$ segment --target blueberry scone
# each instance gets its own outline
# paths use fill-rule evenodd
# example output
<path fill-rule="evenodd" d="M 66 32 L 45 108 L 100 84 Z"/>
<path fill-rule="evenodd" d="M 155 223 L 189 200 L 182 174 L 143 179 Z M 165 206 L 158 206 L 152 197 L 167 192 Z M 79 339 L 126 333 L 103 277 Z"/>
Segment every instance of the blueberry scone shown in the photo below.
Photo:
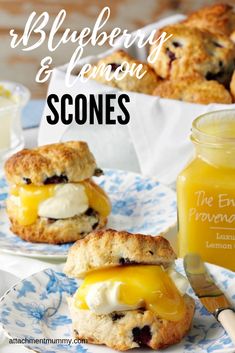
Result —
<path fill-rule="evenodd" d="M 141 62 L 133 58 L 122 50 L 119 50 L 100 60 L 97 64 L 92 67 L 92 70 L 96 69 L 97 73 L 93 78 L 100 83 L 110 85 L 121 90 L 130 91 L 148 94 L 152 93 L 156 85 L 159 80 L 155 72 L 147 63 Z M 142 63 L 142 67 L 139 73 L 142 77 L 137 79 L 135 72 L 132 76 L 129 72 L 125 77 L 121 71 L 118 76 L 123 77 L 117 80 L 114 76 L 111 80 L 107 80 L 105 72 L 110 71 L 112 76 L 115 70 L 116 70 L 123 65 L 124 71 L 128 68 L 124 63 L 128 63 L 129 67 L 135 70 L 136 66 Z M 87 75 L 90 75 L 90 70 Z"/>
<path fill-rule="evenodd" d="M 208 80 L 216 80 L 228 86 L 234 67 L 235 47 L 232 41 L 224 35 L 218 34 L 213 34 L 196 28 L 188 27 L 181 23 L 162 28 L 160 32 L 157 33 L 157 36 L 164 31 L 173 36 L 164 43 L 157 59 L 152 65 L 158 75 L 164 79 L 178 80 L 180 78 L 189 77 L 197 75 Z M 156 48 L 153 44 L 150 48 L 150 53 Z"/>
<path fill-rule="evenodd" d="M 16 234 L 26 241 L 49 243 L 61 243 L 72 242 L 84 237 L 93 230 L 104 227 L 111 209 L 111 205 L 108 197 L 102 189 L 92 180 L 92 176 L 98 176 L 102 174 L 102 170 L 97 167 L 96 162 L 86 143 L 77 141 L 60 143 L 42 146 L 31 150 L 25 149 L 13 155 L 5 164 L 5 174 L 10 187 L 10 193 L 7 203 L 7 212 L 10 220 L 12 232 Z"/>
<path fill-rule="evenodd" d="M 65 267 L 65 273 L 72 277 L 84 279 L 73 297 L 67 298 L 72 322 L 74 337 L 85 340 L 89 343 L 98 344 L 104 344 L 109 347 L 122 351 L 139 347 L 149 347 L 153 349 L 160 349 L 179 342 L 190 330 L 195 308 L 194 300 L 186 294 L 187 280 L 175 270 L 174 261 L 176 257 L 168 241 L 161 236 L 154 237 L 138 234 L 131 234 L 124 231 L 116 231 L 108 229 L 93 232 L 85 238 L 77 241 L 70 249 Z"/>
<path fill-rule="evenodd" d="M 200 104 L 208 104 L 213 103 L 228 104 L 232 103 L 232 98 L 228 90 L 221 84 L 216 81 L 212 80 L 210 81 L 196 77 L 190 77 L 179 80 L 165 80 L 157 86 L 153 93 L 155 95 L 164 98 L 179 100 Z"/>
<path fill-rule="evenodd" d="M 192 27 L 194 27 L 214 33 L 230 36 L 235 29 L 235 14 L 234 10 L 232 6 L 227 4 L 216 4 L 204 7 L 195 12 L 188 16 L 188 17 L 184 22 L 185 25 Z"/>

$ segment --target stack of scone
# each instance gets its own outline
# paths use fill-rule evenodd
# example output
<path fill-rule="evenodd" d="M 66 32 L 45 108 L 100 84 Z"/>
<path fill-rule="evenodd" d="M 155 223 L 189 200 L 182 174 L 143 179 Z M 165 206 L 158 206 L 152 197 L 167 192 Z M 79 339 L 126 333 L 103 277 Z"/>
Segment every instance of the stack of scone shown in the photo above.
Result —
<path fill-rule="evenodd" d="M 91 178 L 102 174 L 102 170 L 97 167 L 94 157 L 85 142 L 71 141 L 70 142 L 60 143 L 42 146 L 31 150 L 25 149 L 13 155 L 5 164 L 5 171 L 7 180 L 10 186 L 10 193 L 7 203 L 7 211 L 11 224 L 11 230 L 25 240 L 33 242 L 54 243 L 61 243 L 72 242 L 82 238 L 95 229 L 99 229 L 105 226 L 111 209 L 111 205 L 107 195 Z"/>
<path fill-rule="evenodd" d="M 69 308 L 72 320 L 74 336 L 79 339 L 83 339 L 95 344 L 104 344 L 112 348 L 122 351 L 138 347 L 145 346 L 155 349 L 160 349 L 179 342 L 187 333 L 190 329 L 195 307 L 193 299 L 186 294 L 187 282 L 185 278 L 174 269 L 174 262 L 176 257 L 168 241 L 160 236 L 153 237 L 139 234 L 130 234 L 124 231 L 120 232 L 108 229 L 93 232 L 85 238 L 78 241 L 70 249 L 65 267 L 65 273 L 71 277 L 85 279 L 72 298 L 68 298 Z"/>
<path fill-rule="evenodd" d="M 163 32 L 173 35 L 164 44 L 155 62 L 151 64 L 143 63 L 143 70 L 147 72 L 141 79 L 128 75 L 121 80 L 114 80 L 108 81 L 103 74 L 99 74 L 95 79 L 100 82 L 116 87 L 123 90 L 155 95 L 164 98 L 176 99 L 184 101 L 203 104 L 216 103 L 229 104 L 235 101 L 235 73 L 233 74 L 235 67 L 235 13 L 230 5 L 222 4 L 217 4 L 212 6 L 204 8 L 190 15 L 185 21 L 169 26 L 164 27 L 156 33 L 156 39 Z M 120 50 L 99 61 L 96 65 L 98 68 L 101 64 L 110 65 L 113 71 L 125 61 L 131 64 L 140 62 L 131 57 L 123 51 Z M 154 50 L 155 46 L 153 44 L 150 48 L 150 53 Z"/>

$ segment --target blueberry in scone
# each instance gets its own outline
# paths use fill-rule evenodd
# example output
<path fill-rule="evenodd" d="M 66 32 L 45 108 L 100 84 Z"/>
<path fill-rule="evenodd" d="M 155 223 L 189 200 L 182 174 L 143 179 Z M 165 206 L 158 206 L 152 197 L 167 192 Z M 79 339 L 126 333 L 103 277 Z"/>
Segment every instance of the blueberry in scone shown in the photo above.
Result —
<path fill-rule="evenodd" d="M 69 276 L 83 279 L 82 283 L 72 298 L 68 298 L 68 302 L 72 323 L 74 337 L 85 340 L 89 343 L 98 344 L 103 344 L 114 349 L 123 351 L 139 347 L 148 347 L 154 349 L 160 349 L 179 342 L 189 331 L 194 313 L 195 307 L 194 300 L 186 294 L 187 280 L 174 269 L 174 261 L 176 256 L 168 241 L 161 236 L 149 236 L 108 229 L 93 232 L 85 238 L 77 241 L 70 249 L 64 271 Z"/>
<path fill-rule="evenodd" d="M 25 149 L 15 154 L 5 162 L 5 174 L 10 187 L 10 194 L 7 201 L 7 213 L 9 217 L 12 231 L 23 239 L 31 242 L 60 243 L 73 242 L 85 236 L 94 229 L 99 229 L 105 226 L 109 214 L 111 210 L 111 205 L 107 195 L 92 179 L 93 176 L 98 176 L 103 172 L 97 167 L 95 159 L 85 142 L 71 141 L 47 145 L 32 149 Z"/>

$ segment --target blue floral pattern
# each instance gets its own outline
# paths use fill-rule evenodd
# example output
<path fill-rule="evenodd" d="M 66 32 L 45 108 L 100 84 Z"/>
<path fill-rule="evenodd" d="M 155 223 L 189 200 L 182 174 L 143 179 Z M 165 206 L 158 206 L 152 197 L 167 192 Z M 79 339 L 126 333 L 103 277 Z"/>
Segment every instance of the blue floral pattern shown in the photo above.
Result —
<path fill-rule="evenodd" d="M 109 218 L 108 227 L 119 229 L 125 229 L 131 232 L 141 232 L 145 234 L 156 234 L 165 231 L 176 224 L 176 198 L 174 192 L 161 184 L 153 178 L 149 178 L 133 173 L 116 170 L 105 170 L 105 175 L 98 178 L 96 178 L 96 182 L 103 187 L 111 198 L 112 206 L 112 213 Z M 8 191 L 7 185 L 5 179 L 0 179 L 0 246 L 3 251 L 16 253 L 20 255 L 31 256 L 65 258 L 69 249 L 72 244 L 70 243 L 59 245 L 32 243 L 24 241 L 10 232 L 8 219 L 5 210 L 5 201 Z"/>
<path fill-rule="evenodd" d="M 0 321 L 4 329 L 10 337 L 17 338 L 71 338 L 71 321 L 68 312 L 66 298 L 74 293 L 79 286 L 79 282 L 66 276 L 62 273 L 47 269 L 32 276 L 17 284 L 7 292 L 0 302 Z M 189 333 L 180 344 L 168 348 L 165 352 L 180 353 L 215 353 L 222 349 L 228 349 L 233 347 L 231 341 L 219 323 L 202 306 L 199 301 L 193 294 L 192 289 L 187 292 L 195 297 L 196 305 L 196 310 L 191 331 Z M 101 350 L 98 346 L 86 344 L 69 345 L 65 344 L 49 344 L 45 345 L 28 344 L 27 347 L 40 353 L 99 353 Z M 220 285 L 222 290 L 225 290 L 232 303 L 235 305 L 235 273 L 218 267 L 213 265 L 208 265 L 210 271 Z M 177 260 L 176 267 L 179 272 L 184 273 L 182 264 L 182 260 Z M 106 347 L 102 347 L 102 352 L 111 353 L 113 351 Z M 143 350 L 138 350 L 138 352 L 143 352 Z"/>

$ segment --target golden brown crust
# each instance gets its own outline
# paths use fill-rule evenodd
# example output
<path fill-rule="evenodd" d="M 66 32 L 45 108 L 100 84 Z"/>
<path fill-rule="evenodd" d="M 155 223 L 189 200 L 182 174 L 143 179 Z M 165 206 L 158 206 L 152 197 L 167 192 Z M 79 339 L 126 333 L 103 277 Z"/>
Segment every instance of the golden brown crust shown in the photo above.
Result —
<path fill-rule="evenodd" d="M 164 98 L 181 100 L 186 102 L 190 102 L 200 104 L 220 103 L 221 104 L 232 104 L 232 99 L 230 93 L 226 90 L 224 86 L 213 80 L 209 81 L 191 77 L 193 78 L 187 78 L 180 80 L 175 81 L 171 80 L 166 80 L 159 84 L 154 91 L 153 94 L 154 95 Z"/>
<path fill-rule="evenodd" d="M 118 50 L 105 58 L 102 59 L 95 65 L 92 67 L 100 68 L 101 65 L 105 65 L 112 64 L 116 68 L 119 64 L 120 66 L 123 62 L 127 62 L 130 66 L 134 64 L 138 65 L 142 64 L 143 66 L 141 70 L 141 74 L 146 72 L 144 76 L 139 80 L 135 75 L 131 76 L 130 74 L 126 75 L 123 79 L 117 81 L 114 77 L 111 81 L 106 80 L 106 79 L 100 70 L 99 73 L 94 79 L 99 82 L 105 84 L 112 86 L 119 89 L 127 91 L 131 91 L 148 94 L 151 94 L 159 79 L 153 69 L 146 63 L 137 60 L 132 57 L 122 50 Z"/>
<path fill-rule="evenodd" d="M 155 35 L 159 36 L 164 31 L 173 36 L 164 43 L 157 59 L 152 65 L 158 75 L 164 79 L 178 80 L 180 78 L 191 77 L 196 75 L 202 78 L 212 80 L 216 80 L 224 84 L 228 84 L 230 80 L 234 67 L 235 47 L 233 43 L 228 37 L 203 31 L 197 28 L 192 28 L 180 23 L 163 28 Z M 151 45 L 150 52 L 151 52 L 155 49 L 155 45 Z"/>
<path fill-rule="evenodd" d="M 75 338 L 84 339 L 93 344 L 104 344 L 111 348 L 122 351 L 146 345 L 153 349 L 161 349 L 180 342 L 190 329 L 195 309 L 195 304 L 193 299 L 189 295 L 184 296 L 186 307 L 185 315 L 180 321 L 174 322 L 165 320 L 158 317 L 148 310 L 138 310 L 119 312 L 116 313 L 116 319 L 114 313 L 107 315 L 97 315 L 88 310 L 80 310 L 74 307 L 72 298 L 68 299 L 69 308 L 71 314 L 73 330 Z M 134 332 L 142 332 L 139 336 L 139 340 L 135 338 Z"/>
<path fill-rule="evenodd" d="M 213 33 L 223 34 L 226 35 L 230 35 L 235 28 L 235 14 L 233 10 L 233 7 L 227 4 L 216 4 L 204 7 L 195 12 L 188 16 L 188 17 L 184 22 L 185 25 L 198 28 L 209 31 Z"/>
<path fill-rule="evenodd" d="M 31 150 L 25 149 L 15 154 L 6 161 L 5 168 L 6 177 L 9 183 L 20 185 L 25 184 L 25 180 L 28 179 L 33 185 L 43 185 L 46 179 L 54 176 L 67 178 L 69 182 L 76 182 L 84 180 L 93 176 L 96 167 L 96 163 L 94 157 L 90 151 L 86 142 L 78 141 L 68 141 L 70 142 L 59 143 L 42 146 Z"/>
<path fill-rule="evenodd" d="M 89 233 L 93 230 L 93 227 L 96 227 L 96 229 L 100 229 L 104 228 L 107 222 L 107 218 L 103 217 L 96 213 L 92 215 L 81 214 L 70 218 L 64 219 L 53 220 L 46 218 L 38 217 L 36 222 L 30 225 L 26 226 L 20 225 L 14 215 L 14 207 L 11 207 L 11 202 L 8 198 L 7 205 L 7 211 L 11 224 L 10 228 L 13 233 L 17 235 L 21 238 L 26 241 L 37 243 L 37 242 L 42 243 L 61 244 L 63 243 L 74 242 L 85 237 Z"/>
<path fill-rule="evenodd" d="M 85 238 L 76 242 L 70 249 L 64 270 L 67 275 L 78 278 L 82 278 L 90 271 L 101 268 L 133 263 L 154 264 L 167 266 L 173 262 L 176 258 L 176 256 L 168 241 L 161 236 L 150 236 L 139 234 L 132 234 L 125 231 L 117 231 L 110 229 L 95 231 L 91 233 Z"/>

